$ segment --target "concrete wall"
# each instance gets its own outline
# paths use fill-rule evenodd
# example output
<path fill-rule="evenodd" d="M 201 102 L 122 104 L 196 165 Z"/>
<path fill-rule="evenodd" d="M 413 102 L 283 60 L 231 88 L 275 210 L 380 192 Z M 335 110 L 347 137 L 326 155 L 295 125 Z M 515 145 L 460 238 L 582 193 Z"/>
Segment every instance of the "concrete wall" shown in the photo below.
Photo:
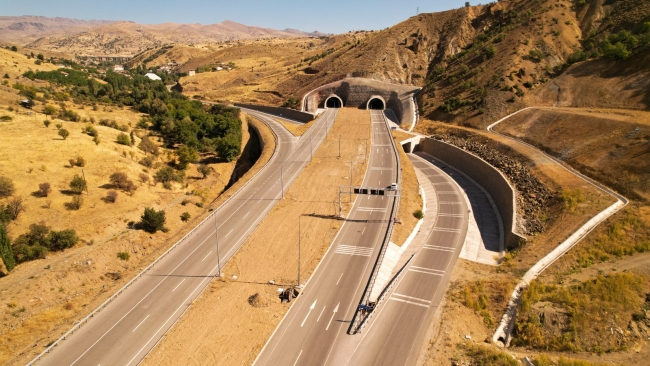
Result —
<path fill-rule="evenodd" d="M 505 244 L 507 249 L 511 250 L 520 246 L 522 242 L 526 238 L 516 233 L 516 194 L 514 189 L 503 174 L 484 160 L 464 150 L 441 141 L 429 138 L 424 138 L 420 142 L 416 150 L 425 152 L 439 159 L 463 172 L 468 176 L 478 183 L 489 193 L 496 205 L 503 222 L 505 234 Z"/>
<path fill-rule="evenodd" d="M 236 103 L 234 105 L 238 107 L 250 109 L 266 113 L 285 117 L 302 122 L 309 122 L 314 119 L 314 115 L 310 113 L 295 110 L 286 108 L 257 105 Z"/>

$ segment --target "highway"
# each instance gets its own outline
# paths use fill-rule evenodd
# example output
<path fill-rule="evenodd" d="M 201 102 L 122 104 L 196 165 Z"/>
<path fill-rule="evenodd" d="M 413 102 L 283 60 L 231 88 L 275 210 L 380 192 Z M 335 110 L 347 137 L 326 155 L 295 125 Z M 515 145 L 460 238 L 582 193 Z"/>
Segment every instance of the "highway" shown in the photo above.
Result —
<path fill-rule="evenodd" d="M 338 109 L 328 109 L 301 138 L 297 138 L 272 119 L 258 112 L 250 111 L 246 112 L 263 120 L 272 128 L 278 138 L 276 152 L 267 165 L 246 185 L 214 213 L 211 219 L 198 226 L 196 230 L 159 262 L 80 328 L 36 361 L 38 365 L 134 365 L 140 362 L 206 287 L 217 273 L 218 267 L 216 240 L 217 235 L 222 266 L 233 256 L 282 195 L 281 183 L 287 189 L 296 178 L 310 158 L 310 138 L 314 151 L 324 139 L 327 128 L 331 127 L 337 115 Z M 390 184 L 388 176 L 384 175 L 384 184 Z"/>
<path fill-rule="evenodd" d="M 437 199 L 437 210 L 428 209 L 437 213 L 435 224 L 422 249 L 414 258 L 378 307 L 375 313 L 360 335 L 351 340 L 346 353 L 337 363 L 351 365 L 415 365 L 419 356 L 434 314 L 438 307 L 450 280 L 453 268 L 463 245 L 467 231 L 469 210 L 459 187 L 444 171 L 445 164 L 433 159 L 427 154 L 417 153 L 408 155 L 415 168 L 423 172 L 433 186 Z"/>
<path fill-rule="evenodd" d="M 377 258 L 387 227 L 394 198 L 387 196 L 357 196 L 344 224 L 333 241 L 328 251 L 296 301 L 285 316 L 255 361 L 254 365 L 313 365 L 334 364 L 333 351 L 337 349 L 337 344 L 347 338 L 354 337 L 346 334 Z M 396 180 L 396 159 L 391 142 L 391 137 L 382 111 L 370 111 L 372 126 L 371 150 L 368 168 L 364 177 L 363 187 L 387 187 Z"/>

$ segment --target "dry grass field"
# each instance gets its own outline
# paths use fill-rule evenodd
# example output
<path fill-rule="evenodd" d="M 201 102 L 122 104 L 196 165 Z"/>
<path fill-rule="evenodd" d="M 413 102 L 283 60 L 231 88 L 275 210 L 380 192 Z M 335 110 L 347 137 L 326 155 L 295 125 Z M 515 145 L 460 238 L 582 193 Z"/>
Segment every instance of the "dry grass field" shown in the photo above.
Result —
<path fill-rule="evenodd" d="M 5 306 L 0 335 L 0 363 L 22 363 L 69 327 L 75 319 L 81 318 L 177 240 L 205 216 L 210 202 L 215 205 L 222 202 L 261 166 L 255 166 L 224 194 L 220 195 L 232 175 L 236 162 L 212 164 L 213 173 L 203 180 L 193 164 L 186 173 L 185 184 L 176 184 L 169 190 L 151 184 L 153 172 L 137 163 L 145 154 L 135 147 L 116 144 L 116 138 L 120 131 L 107 127 L 96 125 L 101 141 L 98 146 L 81 129 L 87 124 L 54 120 L 48 129 L 42 124 L 46 116 L 36 113 L 27 116 L 23 110 L 11 112 L 3 108 L 0 114 L 13 116 L 12 122 L 0 122 L 0 173 L 13 179 L 16 189 L 15 196 L 22 196 L 27 210 L 6 227 L 12 239 L 27 231 L 30 224 L 43 222 L 54 230 L 75 229 L 81 240 L 77 246 L 63 252 L 49 253 L 46 259 L 20 264 L 7 276 L 0 279 L 0 304 L 16 304 L 21 313 Z M 131 221 L 138 222 L 145 206 L 166 210 L 168 233 L 149 234 L 129 229 L 127 223 Z M 68 210 L 64 204 L 73 198 L 67 191 L 69 182 L 75 174 L 82 174 L 80 167 L 70 167 L 68 160 L 82 156 L 86 163 L 82 170 L 88 184 L 88 194 L 83 193 L 84 202 L 80 210 Z M 128 110 L 81 109 L 68 105 L 85 118 L 111 118 L 120 124 L 135 125 L 141 116 Z M 116 203 L 108 203 L 103 199 L 110 188 L 108 176 L 117 171 L 125 173 L 138 187 L 132 196 L 120 191 Z M 250 121 L 260 129 L 267 148 L 259 161 L 260 165 L 269 159 L 274 147 L 274 136 L 262 122 Z M 53 189 L 49 197 L 38 197 L 32 194 L 42 182 L 49 182 Z M 57 133 L 56 123 L 71 132 L 65 141 Z M 117 252 L 128 252 L 131 258 L 126 261 L 117 258 Z M 192 218 L 186 223 L 180 220 L 180 214 L 188 212 Z M 243 147 L 249 140 L 248 128 L 243 128 Z M 158 163 L 165 163 L 170 156 L 163 152 Z M 149 182 L 140 182 L 141 176 L 149 178 Z"/>
<path fill-rule="evenodd" d="M 342 109 L 327 139 L 316 152 L 313 162 L 309 163 L 286 193 L 286 198 L 277 204 L 249 238 L 241 249 L 225 267 L 223 279 L 214 281 L 209 287 L 158 345 L 144 360 L 144 365 L 176 365 L 181 360 L 188 365 L 216 364 L 221 365 L 240 365 L 252 362 L 288 309 L 289 305 L 280 303 L 276 288 L 296 284 L 298 231 L 297 220 L 302 213 L 313 213 L 324 215 L 334 215 L 338 193 L 334 187 L 348 182 L 349 166 L 344 161 L 363 159 L 363 143 L 359 143 L 358 138 L 366 138 L 370 133 L 370 117 L 367 111 L 352 109 Z M 325 253 L 341 225 L 342 221 L 306 216 L 301 219 L 303 227 L 301 252 L 302 282 L 306 282 Z M 354 180 L 360 185 L 366 165 L 355 164 Z M 342 142 L 342 158 L 338 159 L 338 134 L 348 136 Z M 249 297 L 257 294 L 261 297 L 258 302 L 249 303 Z M 267 284 L 269 280 L 274 280 L 276 285 Z M 237 275 L 237 280 L 232 280 L 233 275 Z"/>

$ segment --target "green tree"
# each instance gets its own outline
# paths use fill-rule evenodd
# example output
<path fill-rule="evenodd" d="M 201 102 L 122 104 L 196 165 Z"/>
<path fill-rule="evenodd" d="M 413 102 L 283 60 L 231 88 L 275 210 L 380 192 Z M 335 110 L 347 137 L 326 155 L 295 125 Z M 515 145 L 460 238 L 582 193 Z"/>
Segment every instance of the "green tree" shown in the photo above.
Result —
<path fill-rule="evenodd" d="M 222 138 L 219 138 L 217 141 L 216 151 L 221 158 L 229 162 L 234 160 L 240 154 L 241 150 L 241 135 L 228 134 Z"/>
<path fill-rule="evenodd" d="M 490 59 L 494 57 L 496 55 L 497 51 L 496 47 L 493 45 L 489 45 L 485 50 L 485 54 L 488 59 Z"/>
<path fill-rule="evenodd" d="M 11 241 L 3 225 L 0 225 L 0 258 L 3 262 L 8 272 L 10 272 L 15 266 L 15 260 L 12 249 L 11 245 Z"/>
<path fill-rule="evenodd" d="M 159 230 L 163 230 L 166 218 L 165 217 L 165 211 L 163 210 L 157 211 L 152 208 L 145 208 L 143 215 L 141 217 L 141 224 L 144 230 L 151 233 L 155 233 Z"/>
<path fill-rule="evenodd" d="M 43 122 L 46 128 L 49 128 L 49 126 L 51 123 L 52 122 L 48 120 L 44 120 L 44 122 Z"/>
<path fill-rule="evenodd" d="M 154 176 L 157 181 L 163 183 L 174 181 L 178 182 L 182 182 L 182 176 L 178 175 L 174 170 L 174 169 L 168 166 L 164 166 L 156 172 L 155 176 Z"/>
<path fill-rule="evenodd" d="M 42 54 L 38 54 L 37 57 L 39 60 L 44 61 L 44 56 Z"/>
<path fill-rule="evenodd" d="M 182 213 L 180 217 L 183 222 L 187 222 L 191 217 L 191 215 L 187 212 L 183 212 L 185 213 Z"/>
<path fill-rule="evenodd" d="M 53 251 L 61 251 L 65 249 L 70 248 L 77 244 L 79 240 L 75 230 L 69 229 L 68 230 L 56 231 L 51 231 L 45 239 L 45 243 L 48 248 Z"/>
<path fill-rule="evenodd" d="M 0 177 L 0 198 L 3 198 L 11 196 L 14 193 L 15 187 L 11 179 L 7 177 L 1 176 Z"/>
<path fill-rule="evenodd" d="M 65 141 L 69 135 L 70 134 L 68 130 L 62 128 L 60 129 L 59 129 L 58 133 Z"/>
<path fill-rule="evenodd" d="M 197 150 L 191 147 L 185 146 L 181 146 L 176 152 L 178 159 L 178 168 L 182 170 L 186 170 L 189 164 L 198 162 L 199 156 Z"/>
<path fill-rule="evenodd" d="M 18 51 L 16 50 L 18 50 L 16 46 L 11 46 L 11 51 L 16 52 Z"/>
<path fill-rule="evenodd" d="M 87 190 L 87 184 L 85 180 L 80 176 L 76 173 L 69 185 L 72 191 L 76 193 L 77 194 L 81 194 L 83 190 Z"/>

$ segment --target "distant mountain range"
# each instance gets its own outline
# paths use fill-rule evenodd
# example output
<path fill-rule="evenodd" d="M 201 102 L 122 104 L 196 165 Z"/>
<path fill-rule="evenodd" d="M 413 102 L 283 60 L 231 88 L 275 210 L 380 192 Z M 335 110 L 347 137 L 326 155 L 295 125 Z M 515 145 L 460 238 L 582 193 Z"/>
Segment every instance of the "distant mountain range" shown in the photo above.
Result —
<path fill-rule="evenodd" d="M 37 16 L 0 16 L 0 42 L 13 43 L 24 46 L 57 52 L 93 55 L 133 55 L 148 48 L 157 47 L 167 44 L 207 44 L 216 42 L 271 38 L 288 38 L 322 36 L 327 35 L 319 32 L 305 32 L 293 29 L 278 30 L 251 26 L 229 21 L 211 25 L 166 23 L 149 25 L 126 21 L 82 20 L 66 18 L 53 18 Z"/>

